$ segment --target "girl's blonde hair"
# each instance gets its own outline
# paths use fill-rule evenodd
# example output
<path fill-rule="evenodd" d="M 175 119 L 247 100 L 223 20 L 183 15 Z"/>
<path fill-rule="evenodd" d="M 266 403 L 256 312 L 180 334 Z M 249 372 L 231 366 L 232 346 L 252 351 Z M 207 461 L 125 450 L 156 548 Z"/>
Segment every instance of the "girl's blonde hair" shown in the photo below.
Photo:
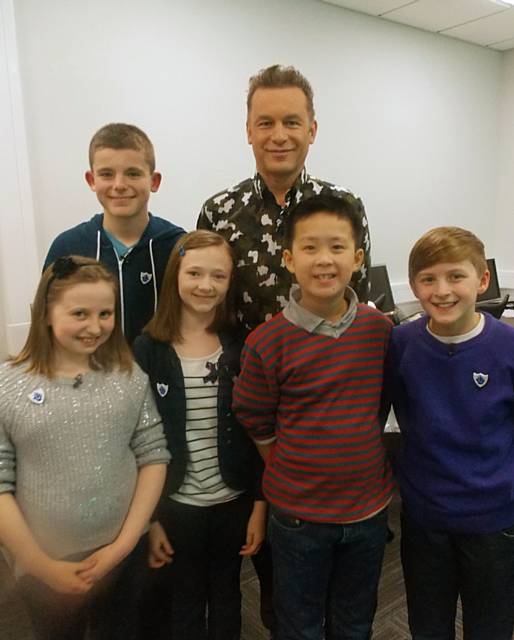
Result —
<path fill-rule="evenodd" d="M 118 287 L 114 276 L 100 263 L 95 260 L 80 256 L 70 256 L 63 258 L 59 258 L 43 272 L 31 309 L 31 325 L 26 342 L 19 354 L 9 360 L 15 365 L 27 362 L 27 371 L 51 378 L 55 375 L 54 349 L 52 328 L 48 325 L 49 309 L 62 295 L 64 291 L 78 284 L 87 283 L 105 282 L 112 286 L 116 302 L 118 298 Z M 92 369 L 109 371 L 116 369 L 131 372 L 133 360 L 131 352 L 123 336 L 117 312 L 114 329 L 108 340 L 97 349 L 90 357 L 90 365 Z"/>
<path fill-rule="evenodd" d="M 233 254 L 230 245 L 221 235 L 207 230 L 197 230 L 181 236 L 174 246 L 166 267 L 156 313 L 143 330 L 156 340 L 168 343 L 181 342 L 182 338 L 180 331 L 181 315 L 182 306 L 178 286 L 178 276 L 183 256 L 189 250 L 216 246 L 223 247 L 230 257 L 234 266 Z M 235 326 L 235 318 L 233 312 L 233 267 L 230 285 L 225 300 L 217 307 L 214 319 L 208 330 L 213 333 Z"/>

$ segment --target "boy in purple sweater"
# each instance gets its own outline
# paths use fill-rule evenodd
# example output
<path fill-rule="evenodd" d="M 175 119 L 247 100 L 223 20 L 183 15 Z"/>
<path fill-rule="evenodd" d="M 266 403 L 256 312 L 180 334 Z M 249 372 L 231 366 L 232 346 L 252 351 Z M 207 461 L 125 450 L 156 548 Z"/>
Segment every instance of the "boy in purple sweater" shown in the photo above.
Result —
<path fill-rule="evenodd" d="M 413 640 L 454 640 L 457 597 L 462 599 L 464 640 L 511 640 L 514 626 L 514 329 L 489 315 L 475 312 L 476 297 L 487 289 L 489 278 L 482 242 L 470 232 L 456 227 L 441 227 L 429 231 L 414 245 L 409 258 L 409 278 L 411 286 L 426 315 L 418 320 L 394 329 L 391 342 L 389 362 L 392 381 L 393 404 L 402 433 L 402 446 L 398 462 L 398 475 L 403 503 L 401 552 L 407 595 L 410 628 Z"/>

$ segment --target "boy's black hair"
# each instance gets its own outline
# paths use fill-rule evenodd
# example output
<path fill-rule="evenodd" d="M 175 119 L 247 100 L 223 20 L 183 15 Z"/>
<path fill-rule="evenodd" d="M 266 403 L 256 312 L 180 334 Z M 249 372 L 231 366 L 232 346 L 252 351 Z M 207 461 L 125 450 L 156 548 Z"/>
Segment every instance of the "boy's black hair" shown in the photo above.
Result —
<path fill-rule="evenodd" d="M 350 202 L 342 198 L 329 195 L 319 195 L 303 200 L 290 211 L 285 221 L 284 232 L 284 247 L 290 249 L 293 242 L 296 224 L 301 220 L 318 213 L 323 212 L 335 215 L 339 218 L 347 220 L 351 224 L 356 249 L 361 248 L 363 236 L 363 230 L 360 218 L 355 209 Z"/>

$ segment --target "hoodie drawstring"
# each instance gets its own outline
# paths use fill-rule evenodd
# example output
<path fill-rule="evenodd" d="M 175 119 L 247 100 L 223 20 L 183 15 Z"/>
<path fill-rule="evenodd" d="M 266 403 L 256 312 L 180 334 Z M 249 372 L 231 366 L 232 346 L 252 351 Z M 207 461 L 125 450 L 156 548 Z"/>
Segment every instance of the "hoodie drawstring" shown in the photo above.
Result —
<path fill-rule="evenodd" d="M 125 321 L 124 296 L 123 273 L 123 258 L 119 258 L 113 246 L 113 250 L 116 257 L 118 266 L 119 288 L 120 301 L 121 315 L 121 326 L 123 334 L 125 335 Z"/>
<path fill-rule="evenodd" d="M 154 259 L 153 252 L 153 237 L 149 243 L 149 249 L 152 271 L 152 277 L 154 293 L 154 314 L 157 309 L 158 299 L 158 295 L 156 275 Z"/>

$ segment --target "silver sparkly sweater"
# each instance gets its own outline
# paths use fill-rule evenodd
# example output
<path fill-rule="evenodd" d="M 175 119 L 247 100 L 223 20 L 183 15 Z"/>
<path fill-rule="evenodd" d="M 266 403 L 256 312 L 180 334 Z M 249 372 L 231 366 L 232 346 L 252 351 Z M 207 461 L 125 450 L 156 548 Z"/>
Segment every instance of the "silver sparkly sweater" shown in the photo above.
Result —
<path fill-rule="evenodd" d="M 53 379 L 25 373 L 23 365 L 14 367 L 7 363 L 0 365 L 0 493 L 13 492 L 33 534 L 42 548 L 52 557 L 59 558 L 93 549 L 112 542 L 118 534 L 128 511 L 135 487 L 138 467 L 148 464 L 167 463 L 170 457 L 167 450 L 160 417 L 156 409 L 147 377 L 135 364 L 133 374 L 93 372 L 86 373 L 79 387 L 70 379 Z"/>

